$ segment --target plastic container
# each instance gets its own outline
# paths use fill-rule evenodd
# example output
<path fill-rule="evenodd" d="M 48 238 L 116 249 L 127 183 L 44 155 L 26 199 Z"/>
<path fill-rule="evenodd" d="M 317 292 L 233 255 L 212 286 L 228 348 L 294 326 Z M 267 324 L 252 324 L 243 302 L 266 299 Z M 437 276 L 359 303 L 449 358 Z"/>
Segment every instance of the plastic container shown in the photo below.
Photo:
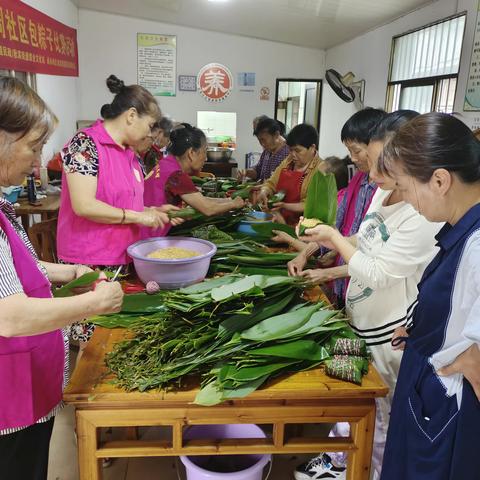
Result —
<path fill-rule="evenodd" d="M 2 189 L 3 197 L 12 204 L 18 201 L 18 197 L 23 188 L 20 186 L 17 186 L 13 187 L 2 187 Z"/>
<path fill-rule="evenodd" d="M 209 268 L 210 262 L 217 249 L 213 243 L 205 240 L 187 237 L 154 237 L 144 240 L 142 240 L 131 245 L 127 248 L 127 253 L 133 260 L 136 272 L 143 283 L 153 280 L 163 289 L 172 289 L 181 288 L 204 280 Z M 199 252 L 200 256 L 180 259 L 159 259 L 145 257 L 151 252 L 159 248 L 175 247 L 189 249 Z"/>
<path fill-rule="evenodd" d="M 182 456 L 179 457 L 186 470 L 187 480 L 262 480 L 263 471 L 268 462 L 271 462 L 271 455 L 267 454 L 255 454 L 253 455 Z M 265 434 L 257 425 L 251 424 L 233 424 L 229 425 L 207 425 L 191 426 L 185 431 L 184 439 L 199 439 L 218 440 L 228 438 L 266 438 Z"/>
<path fill-rule="evenodd" d="M 237 228 L 237 231 L 251 236 L 255 236 L 259 234 L 252 228 L 252 224 L 267 223 L 273 223 L 273 215 L 268 213 L 262 212 L 254 212 L 250 212 L 246 218 L 240 222 Z M 251 218 L 251 220 L 248 219 Z"/>

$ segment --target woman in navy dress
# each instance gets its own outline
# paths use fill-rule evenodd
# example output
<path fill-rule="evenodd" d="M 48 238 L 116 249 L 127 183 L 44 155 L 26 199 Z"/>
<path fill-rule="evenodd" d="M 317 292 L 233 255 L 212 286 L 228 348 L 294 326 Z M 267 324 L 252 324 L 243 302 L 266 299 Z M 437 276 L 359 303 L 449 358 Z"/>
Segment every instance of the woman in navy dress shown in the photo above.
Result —
<path fill-rule="evenodd" d="M 478 443 L 480 428 L 480 403 L 473 387 L 476 383 L 480 366 L 463 360 L 470 357 L 478 358 L 478 345 L 480 341 L 480 143 L 461 121 L 447 114 L 429 113 L 418 117 L 402 127 L 383 152 L 383 166 L 395 179 L 405 201 L 409 202 L 431 222 L 446 222 L 436 237 L 440 251 L 426 270 L 419 285 L 418 299 L 413 305 L 413 325 L 408 332 L 398 333 L 392 342 L 393 346 L 405 341 L 405 348 L 394 398 L 381 478 L 383 480 L 480 480 L 480 459 Z"/>

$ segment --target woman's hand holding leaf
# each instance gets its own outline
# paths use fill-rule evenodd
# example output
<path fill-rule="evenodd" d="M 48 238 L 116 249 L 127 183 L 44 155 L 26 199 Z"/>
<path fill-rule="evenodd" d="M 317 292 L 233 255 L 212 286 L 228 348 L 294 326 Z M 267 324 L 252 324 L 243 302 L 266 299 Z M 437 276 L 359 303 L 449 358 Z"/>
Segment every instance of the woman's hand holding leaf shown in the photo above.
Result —
<path fill-rule="evenodd" d="M 285 232 L 278 230 L 272 230 L 272 232 L 275 236 L 272 237 L 272 241 L 279 243 L 282 243 L 290 245 L 295 239 L 290 235 L 286 232 Z"/>
<path fill-rule="evenodd" d="M 123 302 L 124 293 L 119 282 L 108 282 L 102 281 L 96 285 L 95 290 L 92 292 L 95 297 L 95 314 L 103 314 L 116 313 L 121 311 Z"/>
<path fill-rule="evenodd" d="M 272 219 L 275 223 L 284 224 L 286 225 L 286 221 L 282 214 L 281 214 L 279 210 L 275 211 L 272 211 L 273 219 Z"/>
<path fill-rule="evenodd" d="M 322 268 L 326 268 L 331 267 L 334 265 L 336 257 L 337 257 L 337 252 L 333 250 L 331 250 L 326 253 L 317 259 L 318 266 Z"/>
<path fill-rule="evenodd" d="M 322 224 L 312 228 L 305 230 L 305 235 L 298 238 L 304 241 L 316 242 L 320 245 L 333 250 L 335 247 L 333 240 L 334 235 L 338 233 L 333 227 L 326 225 Z M 297 225 L 297 230 L 299 227 Z"/>
<path fill-rule="evenodd" d="M 287 263 L 287 266 L 288 272 L 290 276 L 298 276 L 302 275 L 303 269 L 305 266 L 307 262 L 307 257 L 302 253 L 300 253 L 297 257 Z"/>
<path fill-rule="evenodd" d="M 322 284 L 327 282 L 331 280 L 331 276 L 328 271 L 328 269 L 309 269 L 300 273 L 301 276 L 310 282 L 317 284 Z"/>
<path fill-rule="evenodd" d="M 156 207 L 146 207 L 143 212 L 139 213 L 139 219 L 138 223 L 148 227 L 157 228 L 162 227 L 166 224 L 170 222 L 170 220 L 167 214 L 158 210 Z"/>
<path fill-rule="evenodd" d="M 159 207 L 156 207 L 159 212 L 164 213 L 168 215 L 169 212 L 175 211 L 179 211 L 181 209 L 178 207 L 170 204 L 166 204 Z M 170 223 L 174 226 L 182 224 L 185 220 L 182 218 L 170 218 Z"/>
<path fill-rule="evenodd" d="M 282 201 L 278 202 L 273 203 L 272 212 L 280 209 L 285 208 L 286 203 Z"/>
<path fill-rule="evenodd" d="M 91 284 L 80 287 L 74 288 L 73 287 L 72 292 L 76 295 L 82 294 L 87 292 L 93 290 L 98 282 L 102 280 L 106 280 L 106 275 L 101 271 L 98 279 L 92 282 Z M 85 265 L 75 265 L 75 274 L 74 279 L 77 279 L 88 273 L 93 272 L 91 268 Z"/>

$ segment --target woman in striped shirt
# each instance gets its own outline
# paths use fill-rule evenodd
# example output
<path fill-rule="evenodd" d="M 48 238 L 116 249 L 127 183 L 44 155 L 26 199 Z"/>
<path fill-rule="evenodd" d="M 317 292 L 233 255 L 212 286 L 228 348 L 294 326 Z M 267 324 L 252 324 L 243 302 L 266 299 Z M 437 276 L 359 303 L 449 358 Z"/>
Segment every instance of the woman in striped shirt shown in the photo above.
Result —
<path fill-rule="evenodd" d="M 51 284 L 64 284 L 91 270 L 86 267 L 75 265 L 60 265 L 39 261 L 25 232 L 18 222 L 12 205 L 2 198 L 0 202 L 0 467 L 1 477 L 10 480 L 46 480 L 49 443 L 55 415 L 61 407 L 62 391 L 67 379 L 68 340 L 63 329 L 71 323 L 97 314 L 120 311 L 123 295 L 119 284 L 103 282 L 96 287 L 92 286 L 74 298 L 52 299 Z M 53 130 L 57 121 L 54 115 L 36 93 L 20 81 L 10 77 L 0 77 L 0 186 L 19 185 L 39 162 L 43 146 Z"/>

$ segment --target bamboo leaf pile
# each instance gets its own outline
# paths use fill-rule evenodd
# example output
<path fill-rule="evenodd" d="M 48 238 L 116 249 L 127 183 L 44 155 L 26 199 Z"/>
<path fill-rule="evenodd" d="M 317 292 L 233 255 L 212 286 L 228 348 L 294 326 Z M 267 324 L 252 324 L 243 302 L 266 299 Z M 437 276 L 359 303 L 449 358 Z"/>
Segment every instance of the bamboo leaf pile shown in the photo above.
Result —
<path fill-rule="evenodd" d="M 240 398 L 252 392 L 274 376 L 308 369 L 329 361 L 332 372 L 358 383 L 368 367 L 367 353 L 363 342 L 356 338 L 341 312 L 328 309 L 323 303 L 309 303 L 301 299 L 305 283 L 302 279 L 279 276 L 230 274 L 175 291 L 163 291 L 156 295 L 126 295 L 122 313 L 93 318 L 95 324 L 110 327 L 126 327 L 132 330 L 133 337 L 120 342 L 107 357 L 106 361 L 118 384 L 129 390 L 167 389 L 184 386 L 191 375 L 200 377 L 202 386 L 195 403 L 212 405 L 231 398 Z M 348 358 L 354 359 L 346 366 Z M 341 363 L 336 371 L 336 361 Z M 343 359 L 335 361 L 336 356 Z"/>

